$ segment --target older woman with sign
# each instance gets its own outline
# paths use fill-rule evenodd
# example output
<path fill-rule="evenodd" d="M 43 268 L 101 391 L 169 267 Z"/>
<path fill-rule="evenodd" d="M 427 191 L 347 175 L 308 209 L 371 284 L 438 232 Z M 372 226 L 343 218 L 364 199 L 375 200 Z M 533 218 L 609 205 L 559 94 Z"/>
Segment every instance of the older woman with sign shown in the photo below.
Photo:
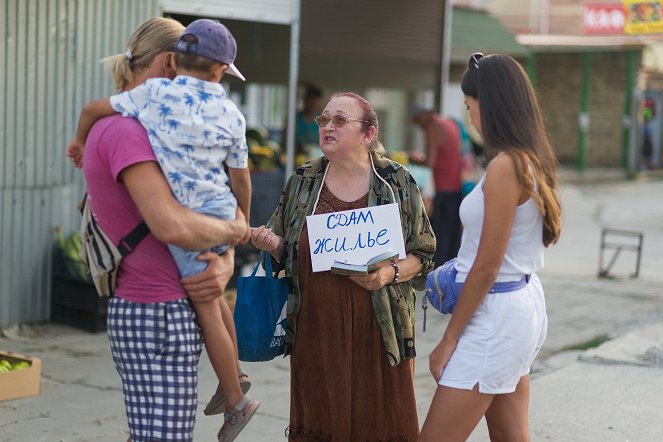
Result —
<path fill-rule="evenodd" d="M 415 288 L 422 288 L 427 274 L 434 267 L 431 261 L 435 248 L 435 239 L 416 184 L 405 167 L 376 154 L 378 123 L 377 114 L 365 99 L 353 93 L 341 93 L 333 96 L 317 120 L 319 127 L 319 140 L 324 156 L 307 163 L 295 171 L 287 183 L 277 208 L 267 225 L 252 229 L 251 240 L 257 248 L 270 252 L 275 262 L 283 266 L 293 288 L 288 300 L 285 354 L 291 354 L 291 406 L 289 440 L 394 440 L 415 441 L 419 432 L 413 381 Z M 387 256 L 391 248 L 393 258 L 382 262 L 377 269 L 365 275 L 348 276 L 327 271 L 313 272 L 318 267 L 328 270 L 336 259 L 365 265 L 373 256 Z M 394 204 L 394 218 L 385 224 L 384 216 L 376 216 L 378 207 Z M 309 221 L 324 213 L 319 228 Z M 340 227 L 356 229 L 339 235 Z M 314 236 L 319 239 L 317 245 L 309 245 Z M 401 230 L 393 235 L 393 225 Z M 324 252 L 326 262 L 318 262 Z"/>

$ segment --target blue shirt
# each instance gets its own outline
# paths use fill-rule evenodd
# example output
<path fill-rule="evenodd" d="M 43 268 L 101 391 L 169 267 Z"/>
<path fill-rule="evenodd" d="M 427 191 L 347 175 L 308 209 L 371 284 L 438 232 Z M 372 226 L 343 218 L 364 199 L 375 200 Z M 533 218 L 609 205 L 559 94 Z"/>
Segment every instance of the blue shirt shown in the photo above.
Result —
<path fill-rule="evenodd" d="M 319 128 L 315 120 L 307 121 L 304 117 L 303 113 L 299 112 L 296 116 L 296 129 L 295 138 L 296 144 L 302 147 L 302 148 L 312 144 L 319 145 Z"/>

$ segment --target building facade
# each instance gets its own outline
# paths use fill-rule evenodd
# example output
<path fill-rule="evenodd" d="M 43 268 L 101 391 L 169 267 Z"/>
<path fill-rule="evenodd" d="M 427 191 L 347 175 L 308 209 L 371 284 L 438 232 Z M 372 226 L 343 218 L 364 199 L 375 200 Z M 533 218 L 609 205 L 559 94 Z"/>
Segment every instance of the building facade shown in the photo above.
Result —
<path fill-rule="evenodd" d="M 650 41 L 637 36 L 619 35 L 585 35 L 583 19 L 585 3 L 573 0 L 472 0 L 475 6 L 479 3 L 502 21 L 532 53 L 528 66 L 540 100 L 553 145 L 562 163 L 574 166 L 580 170 L 596 166 L 620 167 L 628 170 L 633 168 L 633 159 L 638 142 L 631 132 L 631 128 L 638 129 L 637 108 L 637 85 L 642 66 L 643 50 L 650 46 Z M 622 5 L 622 0 L 606 0 L 597 3 Z"/>

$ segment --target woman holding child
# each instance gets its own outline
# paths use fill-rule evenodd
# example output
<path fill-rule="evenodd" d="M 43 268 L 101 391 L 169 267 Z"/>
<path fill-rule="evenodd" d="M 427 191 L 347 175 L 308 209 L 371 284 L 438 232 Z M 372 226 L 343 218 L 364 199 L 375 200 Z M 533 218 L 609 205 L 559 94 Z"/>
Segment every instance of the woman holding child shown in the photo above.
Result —
<path fill-rule="evenodd" d="M 291 279 L 293 290 L 288 300 L 288 325 L 286 329 L 286 354 L 291 355 L 291 402 L 289 439 L 295 441 L 338 441 L 342 440 L 415 441 L 419 432 L 413 381 L 413 358 L 415 354 L 414 318 L 415 288 L 422 288 L 427 274 L 432 268 L 431 259 L 435 249 L 435 239 L 417 186 L 406 169 L 376 153 L 378 126 L 377 114 L 365 99 L 353 93 L 340 93 L 334 95 L 316 120 L 319 126 L 319 140 L 324 156 L 304 164 L 288 180 L 277 208 L 267 225 L 251 230 L 251 240 L 257 248 L 268 251 L 276 262 L 285 268 L 286 276 Z M 312 273 L 306 216 L 386 204 L 398 202 L 406 253 L 406 258 L 385 265 L 366 276 L 347 276 L 324 272 Z"/>
<path fill-rule="evenodd" d="M 197 259 L 211 263 L 203 271 L 192 276 L 185 275 L 176 254 L 172 256 L 166 244 L 189 250 L 205 250 L 221 245 L 234 245 L 248 235 L 246 219 L 240 210 L 225 219 L 203 215 L 204 211 L 195 212 L 179 204 L 163 174 L 150 128 L 150 137 L 139 121 L 116 114 L 95 121 L 97 117 L 87 120 L 85 111 L 78 126 L 93 125 L 88 135 L 84 129 L 85 154 L 82 158 L 81 137 L 70 146 L 67 153 L 75 164 L 82 162 L 90 204 L 99 225 L 112 241 L 117 242 L 144 218 L 151 232 L 121 261 L 115 296 L 109 301 L 108 330 L 114 362 L 122 381 L 131 441 L 169 440 L 192 441 L 197 403 L 197 372 L 202 340 L 200 324 L 212 362 L 223 387 L 215 396 L 212 414 L 227 410 L 225 422 L 219 433 L 219 441 L 232 441 L 253 414 L 259 403 L 243 395 L 249 385 L 240 386 L 238 374 L 232 317 L 222 295 L 232 271 L 232 248 L 219 258 L 215 252 L 202 253 Z M 183 28 L 179 22 L 165 18 L 154 18 L 145 23 L 131 36 L 126 53 L 108 58 L 119 91 L 144 91 L 146 82 L 165 87 L 175 75 L 173 59 L 177 54 L 183 67 L 187 52 L 186 35 L 195 35 L 198 49 L 207 49 L 197 31 L 202 27 Z M 231 59 L 217 60 L 216 53 L 205 53 L 203 63 L 213 74 L 199 72 L 203 68 L 189 67 L 188 74 L 200 73 L 203 78 L 191 78 L 191 83 L 199 88 L 212 88 L 221 100 L 226 96 L 218 81 L 225 70 L 232 72 L 235 53 L 234 40 L 223 24 L 209 20 L 202 25 L 203 31 L 214 37 L 223 34 L 232 49 Z M 244 149 L 243 126 L 238 137 L 219 147 Z M 240 126 L 244 121 L 238 111 L 232 120 Z M 173 153 L 180 146 L 161 145 Z M 221 109 L 214 109 L 208 117 L 218 117 Z M 225 101 L 225 109 L 232 111 L 234 105 Z M 148 105 L 156 100 L 146 100 Z"/>

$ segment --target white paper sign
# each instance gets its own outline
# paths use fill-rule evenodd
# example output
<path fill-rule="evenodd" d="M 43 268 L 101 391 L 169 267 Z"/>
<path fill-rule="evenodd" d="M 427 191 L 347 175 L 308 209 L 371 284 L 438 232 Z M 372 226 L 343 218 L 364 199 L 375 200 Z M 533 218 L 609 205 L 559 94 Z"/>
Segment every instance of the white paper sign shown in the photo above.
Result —
<path fill-rule="evenodd" d="M 365 264 L 376 255 L 389 250 L 399 253 L 399 258 L 404 259 L 406 255 L 398 203 L 391 204 L 317 215 L 307 216 L 310 252 L 313 272 L 327 271 L 331 269 L 334 260 L 345 261 L 352 264 Z"/>

